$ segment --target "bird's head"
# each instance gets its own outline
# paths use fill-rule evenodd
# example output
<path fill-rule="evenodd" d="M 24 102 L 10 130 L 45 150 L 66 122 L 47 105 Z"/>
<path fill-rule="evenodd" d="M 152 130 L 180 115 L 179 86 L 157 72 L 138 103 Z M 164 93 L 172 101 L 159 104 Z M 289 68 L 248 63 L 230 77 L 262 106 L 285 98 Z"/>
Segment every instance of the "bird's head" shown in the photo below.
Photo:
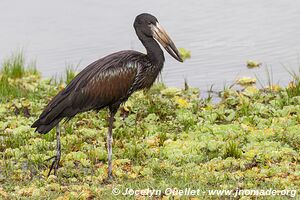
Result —
<path fill-rule="evenodd" d="M 159 23 L 157 19 L 153 15 L 145 13 L 138 15 L 135 19 L 134 23 L 134 27 L 137 32 L 140 31 L 144 36 L 153 38 L 159 42 L 166 50 L 172 57 L 181 62 L 183 62 L 183 59 L 182 59 L 178 50 L 173 42 L 164 29 Z"/>

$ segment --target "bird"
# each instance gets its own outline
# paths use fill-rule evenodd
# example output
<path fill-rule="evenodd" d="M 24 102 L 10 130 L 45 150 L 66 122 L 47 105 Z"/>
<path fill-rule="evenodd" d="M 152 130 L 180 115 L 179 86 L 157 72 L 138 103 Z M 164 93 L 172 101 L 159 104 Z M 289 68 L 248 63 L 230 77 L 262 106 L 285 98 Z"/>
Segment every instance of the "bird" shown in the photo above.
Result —
<path fill-rule="evenodd" d="M 133 25 L 138 38 L 146 49 L 146 54 L 132 50 L 125 50 L 113 53 L 97 60 L 89 65 L 76 75 L 73 80 L 50 101 L 44 109 L 37 120 L 31 126 L 37 133 L 46 134 L 56 126 L 56 155 L 46 160 L 49 161 L 53 159 L 48 175 L 48 177 L 53 169 L 56 177 L 61 157 L 60 127 L 59 123 L 64 119 L 68 121 L 73 118 L 76 114 L 92 110 L 97 112 L 102 109 L 108 108 L 109 112 L 108 123 L 108 131 L 106 144 L 108 153 L 108 165 L 107 180 L 113 179 L 112 166 L 112 159 L 113 127 L 115 116 L 121 104 L 125 103 L 132 94 L 139 90 L 148 89 L 152 86 L 162 69 L 165 61 L 164 53 L 160 45 L 175 59 L 180 62 L 184 62 L 177 48 L 163 27 L 161 26 L 156 17 L 148 13 L 143 13 L 136 16 Z"/>

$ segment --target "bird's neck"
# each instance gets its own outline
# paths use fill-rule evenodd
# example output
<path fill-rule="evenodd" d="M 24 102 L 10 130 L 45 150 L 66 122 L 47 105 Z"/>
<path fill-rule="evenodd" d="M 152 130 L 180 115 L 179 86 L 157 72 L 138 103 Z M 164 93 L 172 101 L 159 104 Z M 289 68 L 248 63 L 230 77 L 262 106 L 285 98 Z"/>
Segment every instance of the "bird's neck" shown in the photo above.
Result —
<path fill-rule="evenodd" d="M 157 66 L 158 67 L 163 67 L 164 62 L 165 60 L 163 52 L 158 43 L 153 38 L 147 37 L 145 37 L 141 39 L 141 41 L 145 47 L 147 51 L 147 56 L 153 65 Z"/>

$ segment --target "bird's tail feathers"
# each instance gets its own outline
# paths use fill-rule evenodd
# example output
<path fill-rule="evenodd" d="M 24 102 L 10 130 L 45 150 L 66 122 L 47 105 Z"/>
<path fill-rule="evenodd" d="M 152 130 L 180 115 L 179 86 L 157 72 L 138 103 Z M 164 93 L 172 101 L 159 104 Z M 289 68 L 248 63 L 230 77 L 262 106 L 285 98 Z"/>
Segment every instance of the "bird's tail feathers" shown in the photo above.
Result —
<path fill-rule="evenodd" d="M 45 134 L 47 133 L 59 123 L 62 119 L 62 117 L 58 117 L 54 119 L 54 120 L 47 124 L 42 124 L 40 119 L 39 119 L 35 122 L 34 123 L 31 127 L 37 129 L 34 131 L 41 133 L 41 134 Z"/>

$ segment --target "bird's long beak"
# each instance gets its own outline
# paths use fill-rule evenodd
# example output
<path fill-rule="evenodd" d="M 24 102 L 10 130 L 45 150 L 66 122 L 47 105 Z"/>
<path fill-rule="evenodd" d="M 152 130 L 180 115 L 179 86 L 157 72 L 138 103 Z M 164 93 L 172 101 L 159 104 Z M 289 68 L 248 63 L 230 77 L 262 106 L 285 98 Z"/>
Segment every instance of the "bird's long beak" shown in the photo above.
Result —
<path fill-rule="evenodd" d="M 164 29 L 157 21 L 156 25 L 151 25 L 152 33 L 153 31 L 153 36 L 166 50 L 172 57 L 181 62 L 183 62 L 183 59 L 182 59 L 178 50 L 173 42 Z"/>

